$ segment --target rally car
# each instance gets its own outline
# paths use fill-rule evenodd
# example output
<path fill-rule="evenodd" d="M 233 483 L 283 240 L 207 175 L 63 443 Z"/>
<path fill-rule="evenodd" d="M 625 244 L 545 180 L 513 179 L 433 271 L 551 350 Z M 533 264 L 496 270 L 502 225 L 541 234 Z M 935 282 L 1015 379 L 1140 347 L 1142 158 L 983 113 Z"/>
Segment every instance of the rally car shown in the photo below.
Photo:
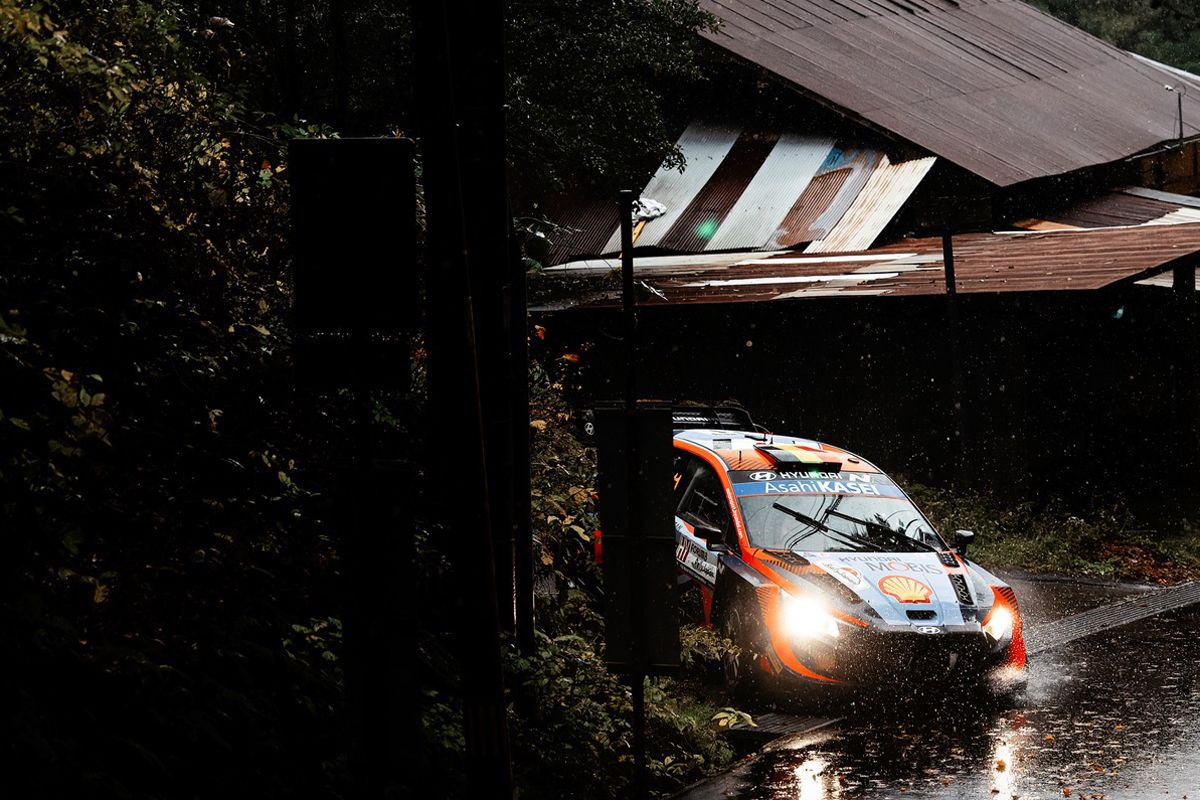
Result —
<path fill-rule="evenodd" d="M 965 557 L 973 533 L 958 530 L 950 545 L 894 481 L 864 458 L 821 442 L 760 432 L 742 411 L 677 409 L 674 416 L 676 558 L 680 572 L 700 586 L 706 623 L 737 644 L 722 658 L 726 680 L 735 691 L 766 684 L 775 688 L 856 687 L 921 682 L 945 684 L 956 679 L 1011 691 L 1023 684 L 1026 656 L 1020 612 L 1012 588 Z"/>

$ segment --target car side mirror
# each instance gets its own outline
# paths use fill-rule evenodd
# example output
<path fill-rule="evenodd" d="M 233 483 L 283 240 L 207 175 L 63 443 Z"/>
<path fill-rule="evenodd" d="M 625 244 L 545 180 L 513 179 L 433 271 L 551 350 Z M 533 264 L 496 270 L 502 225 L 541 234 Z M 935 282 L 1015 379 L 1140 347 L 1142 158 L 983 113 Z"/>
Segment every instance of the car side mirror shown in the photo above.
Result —
<path fill-rule="evenodd" d="M 958 529 L 954 531 L 954 550 L 961 556 L 966 557 L 970 545 L 975 539 L 975 533 L 969 530 Z"/>
<path fill-rule="evenodd" d="M 707 546 L 710 551 L 719 552 L 727 552 L 728 548 L 722 541 L 724 534 L 719 528 L 701 523 L 697 523 L 694 527 L 694 534 L 705 541 Z"/>

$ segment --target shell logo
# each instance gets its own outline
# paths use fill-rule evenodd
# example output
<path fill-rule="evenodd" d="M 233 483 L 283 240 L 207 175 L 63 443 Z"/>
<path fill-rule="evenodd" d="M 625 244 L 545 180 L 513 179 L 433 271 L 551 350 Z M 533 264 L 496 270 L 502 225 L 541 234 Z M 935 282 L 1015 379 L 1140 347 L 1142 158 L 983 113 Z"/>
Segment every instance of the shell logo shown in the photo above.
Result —
<path fill-rule="evenodd" d="M 924 583 L 906 575 L 890 575 L 881 579 L 878 584 L 880 590 L 901 603 L 928 603 L 933 595 L 931 588 Z"/>

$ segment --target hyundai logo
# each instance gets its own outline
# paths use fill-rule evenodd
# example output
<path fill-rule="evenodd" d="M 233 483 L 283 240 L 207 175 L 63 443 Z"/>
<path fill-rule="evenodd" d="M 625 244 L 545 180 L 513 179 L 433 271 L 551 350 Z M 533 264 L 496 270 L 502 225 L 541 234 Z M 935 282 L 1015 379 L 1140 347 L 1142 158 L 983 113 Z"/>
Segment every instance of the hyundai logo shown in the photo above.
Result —
<path fill-rule="evenodd" d="M 916 628 L 917 633 L 928 634 L 930 635 L 943 633 L 942 628 L 931 626 L 922 626 Z"/>
<path fill-rule="evenodd" d="M 750 472 L 749 478 L 753 481 L 770 481 L 775 479 L 776 473 L 768 471 Z"/>

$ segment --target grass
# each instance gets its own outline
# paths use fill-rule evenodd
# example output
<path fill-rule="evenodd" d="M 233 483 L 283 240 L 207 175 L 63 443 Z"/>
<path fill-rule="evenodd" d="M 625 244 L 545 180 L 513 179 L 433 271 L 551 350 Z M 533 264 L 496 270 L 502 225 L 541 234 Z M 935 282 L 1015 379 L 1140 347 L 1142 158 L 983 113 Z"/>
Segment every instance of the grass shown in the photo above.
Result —
<path fill-rule="evenodd" d="M 1074 512 L 1058 501 L 1006 502 L 985 494 L 956 492 L 908 481 L 902 481 L 911 496 L 945 535 L 958 528 L 976 532 L 971 558 L 988 566 L 1021 568 L 1036 572 L 1143 580 L 1159 583 L 1172 583 L 1200 577 L 1200 537 L 1184 522 L 1150 528 L 1119 505 L 1103 510 L 1085 513 Z"/>

